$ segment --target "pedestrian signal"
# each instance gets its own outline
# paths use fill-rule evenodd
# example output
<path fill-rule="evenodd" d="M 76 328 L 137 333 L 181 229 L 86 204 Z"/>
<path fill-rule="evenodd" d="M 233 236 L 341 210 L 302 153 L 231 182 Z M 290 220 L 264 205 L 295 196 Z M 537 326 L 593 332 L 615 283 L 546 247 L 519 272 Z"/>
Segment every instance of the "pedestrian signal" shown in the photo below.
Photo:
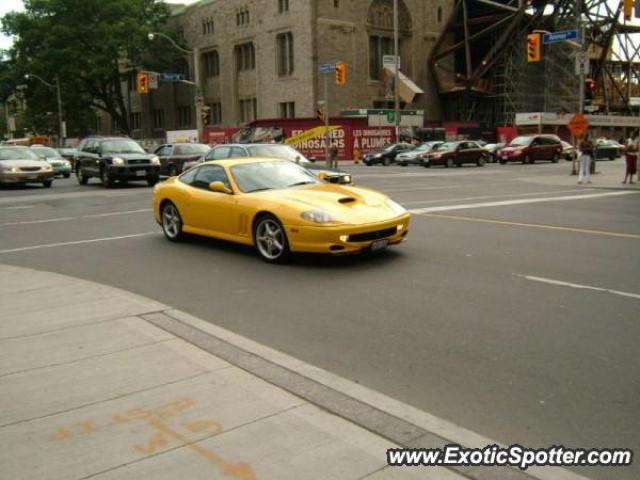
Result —
<path fill-rule="evenodd" d="M 347 76 L 346 64 L 341 62 L 335 64 L 335 80 L 337 85 L 342 85 L 346 84 Z"/>
<path fill-rule="evenodd" d="M 149 93 L 149 78 L 147 72 L 139 72 L 136 77 L 136 90 L 138 94 L 143 95 Z"/>
<path fill-rule="evenodd" d="M 541 37 L 540 33 L 533 33 L 528 35 L 527 36 L 527 62 L 539 62 L 541 59 Z"/>

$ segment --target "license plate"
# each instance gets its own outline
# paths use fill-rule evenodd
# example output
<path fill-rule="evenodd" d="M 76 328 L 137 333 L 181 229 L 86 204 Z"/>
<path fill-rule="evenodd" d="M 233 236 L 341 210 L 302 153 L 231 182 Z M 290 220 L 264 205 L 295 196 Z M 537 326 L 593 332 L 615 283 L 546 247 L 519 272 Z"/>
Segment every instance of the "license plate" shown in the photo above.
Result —
<path fill-rule="evenodd" d="M 27 175 L 26 178 L 28 180 L 35 180 L 39 177 L 36 175 Z"/>
<path fill-rule="evenodd" d="M 388 245 L 388 240 L 384 239 L 385 240 L 380 240 L 374 241 L 371 245 L 371 251 L 377 251 L 385 249 Z"/>
<path fill-rule="evenodd" d="M 135 172 L 135 175 L 139 177 L 146 177 L 147 174 L 145 170 L 139 170 Z"/>

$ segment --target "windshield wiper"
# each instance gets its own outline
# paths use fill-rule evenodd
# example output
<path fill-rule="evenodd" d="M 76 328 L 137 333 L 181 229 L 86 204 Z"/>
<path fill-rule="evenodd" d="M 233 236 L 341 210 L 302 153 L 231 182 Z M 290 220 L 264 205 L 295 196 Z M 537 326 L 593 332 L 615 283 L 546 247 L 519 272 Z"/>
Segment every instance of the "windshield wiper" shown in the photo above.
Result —
<path fill-rule="evenodd" d="M 259 188 L 247 191 L 246 193 L 250 193 L 269 190 L 273 189 L 270 187 L 262 187 L 264 188 Z"/>
<path fill-rule="evenodd" d="M 301 181 L 287 186 L 287 188 L 304 185 L 317 183 L 313 181 Z"/>

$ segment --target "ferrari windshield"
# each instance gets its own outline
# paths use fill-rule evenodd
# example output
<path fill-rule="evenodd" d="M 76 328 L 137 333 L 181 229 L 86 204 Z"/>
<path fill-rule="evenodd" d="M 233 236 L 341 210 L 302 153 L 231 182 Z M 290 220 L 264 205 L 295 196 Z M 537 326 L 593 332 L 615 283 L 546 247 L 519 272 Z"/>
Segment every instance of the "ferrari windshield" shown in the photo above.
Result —
<path fill-rule="evenodd" d="M 322 183 L 321 181 L 304 168 L 290 162 L 282 161 L 268 162 L 242 163 L 231 167 L 231 172 L 239 189 L 245 193 L 267 190 L 288 188 L 301 185 Z"/>
<path fill-rule="evenodd" d="M 288 160 L 303 164 L 309 164 L 311 162 L 299 152 L 293 148 L 286 145 L 270 144 L 265 144 L 263 145 L 257 145 L 248 147 L 249 152 L 252 157 L 265 158 L 274 158 Z"/>

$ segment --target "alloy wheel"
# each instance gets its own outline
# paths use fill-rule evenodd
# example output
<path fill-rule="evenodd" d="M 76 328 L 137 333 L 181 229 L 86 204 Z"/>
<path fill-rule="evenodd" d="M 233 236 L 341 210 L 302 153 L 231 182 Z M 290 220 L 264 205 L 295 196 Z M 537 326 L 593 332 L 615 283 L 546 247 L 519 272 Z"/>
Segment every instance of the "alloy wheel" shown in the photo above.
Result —
<path fill-rule="evenodd" d="M 269 218 L 264 218 L 258 225 L 256 229 L 256 245 L 261 255 L 267 260 L 274 261 L 280 258 L 286 251 L 287 247 L 285 234 L 280 224 L 275 219 Z"/>
<path fill-rule="evenodd" d="M 176 207 L 172 204 L 167 204 L 162 211 L 162 226 L 164 234 L 171 240 L 178 240 L 182 231 L 182 221 Z"/>

